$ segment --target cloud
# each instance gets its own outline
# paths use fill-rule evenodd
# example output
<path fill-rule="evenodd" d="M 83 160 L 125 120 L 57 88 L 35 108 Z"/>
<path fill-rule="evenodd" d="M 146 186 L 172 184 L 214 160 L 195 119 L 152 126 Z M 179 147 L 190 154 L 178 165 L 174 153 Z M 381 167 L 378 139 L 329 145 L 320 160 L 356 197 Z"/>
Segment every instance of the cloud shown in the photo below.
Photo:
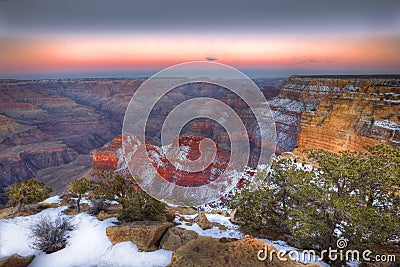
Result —
<path fill-rule="evenodd" d="M 317 62 L 319 62 L 313 58 L 310 59 L 302 60 L 297 62 L 297 64 L 304 64 L 308 63 L 313 64 Z"/>

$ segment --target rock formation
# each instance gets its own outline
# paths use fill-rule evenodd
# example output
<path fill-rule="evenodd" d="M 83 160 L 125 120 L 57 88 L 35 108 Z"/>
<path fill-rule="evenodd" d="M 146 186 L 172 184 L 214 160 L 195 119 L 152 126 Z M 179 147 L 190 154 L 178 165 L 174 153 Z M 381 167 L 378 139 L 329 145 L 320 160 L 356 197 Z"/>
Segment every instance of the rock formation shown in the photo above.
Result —
<path fill-rule="evenodd" d="M 93 165 L 91 166 L 95 169 L 110 170 L 116 170 L 118 166 L 119 157 L 118 152 L 122 145 L 122 136 L 118 135 L 111 141 L 102 147 L 98 149 L 93 150 L 91 154 L 92 154 L 92 159 Z"/>
<path fill-rule="evenodd" d="M 109 92 L 105 98 L 119 99 L 107 88 L 115 83 L 113 79 L 98 80 L 46 80 L 32 81 L 0 80 L 0 206 L 6 202 L 3 194 L 4 188 L 13 183 L 34 177 L 51 184 L 55 193 L 60 193 L 60 189 L 73 178 L 84 173 L 88 168 L 85 158 L 93 149 L 98 148 L 114 138 L 121 130 L 122 118 L 117 126 L 112 114 L 88 105 L 78 103 L 87 93 L 92 99 L 91 104 L 95 104 L 101 97 L 101 92 L 95 98 L 96 89 L 91 90 L 93 86 Z M 63 95 L 65 91 L 74 91 L 73 88 L 81 88 L 80 95 L 77 101 Z M 132 86 L 133 81 L 119 80 L 120 86 L 115 86 L 122 90 Z M 57 178 L 54 174 L 61 169 L 53 169 L 59 166 L 64 166 L 62 175 Z M 124 105 L 119 105 L 122 114 L 128 102 Z M 126 96 L 131 95 L 127 90 Z M 37 172 L 43 170 L 42 174 Z"/>
<path fill-rule="evenodd" d="M 160 248 L 167 250 L 171 250 L 172 251 L 177 249 L 183 245 L 187 244 L 190 240 L 196 239 L 199 235 L 195 231 L 191 230 L 189 230 L 177 227 L 171 227 L 173 228 L 169 228 L 162 238 L 160 242 Z"/>
<path fill-rule="evenodd" d="M 277 129 L 277 152 L 291 151 L 297 147 L 301 149 L 308 148 L 319 148 L 334 152 L 347 149 L 352 150 L 360 150 L 366 145 L 374 145 L 380 142 L 385 142 L 399 148 L 400 140 L 399 108 L 400 102 L 400 77 L 384 76 L 379 77 L 369 76 L 342 77 L 336 76 L 322 77 L 292 76 L 282 86 L 280 95 L 270 100 L 269 104 L 274 116 Z M 223 131 L 217 125 L 205 120 L 197 120 L 184 127 L 183 132 L 194 135 L 204 135 L 222 143 L 226 142 Z M 156 147 L 148 148 L 164 162 L 157 168 L 169 180 L 182 181 L 182 185 L 196 186 L 206 181 L 200 180 L 196 181 L 195 177 L 186 173 L 180 177 L 173 177 L 176 173 Z M 114 156 L 114 158 L 107 158 L 111 167 L 117 160 L 115 150 L 105 154 Z M 185 97 L 169 96 L 169 103 L 162 107 L 168 109 L 174 99 L 185 99 Z M 224 102 L 233 103 L 238 107 L 239 103 L 234 101 L 228 97 Z M 198 151 L 194 141 L 190 151 Z M 160 122 L 156 122 L 151 126 L 157 129 L 156 125 Z M 161 113 L 169 114 L 161 109 Z M 153 137 L 158 133 L 155 129 Z M 227 163 L 227 156 L 223 162 Z M 218 95 L 222 93 L 213 92 Z M 183 143 L 187 145 L 184 138 Z"/>
<path fill-rule="evenodd" d="M 125 223 L 121 225 L 114 226 L 110 226 L 106 228 L 106 234 L 110 241 L 113 245 L 120 242 L 131 241 L 136 244 L 141 251 L 152 251 L 158 249 L 155 245 L 161 238 L 168 228 L 172 227 L 174 225 L 168 222 L 146 221 L 137 222 Z"/>
<path fill-rule="evenodd" d="M 32 262 L 35 257 L 35 255 L 24 257 L 17 254 L 13 254 L 13 255 L 0 259 L 0 267 L 27 267 Z"/>
<path fill-rule="evenodd" d="M 292 260 L 287 256 L 280 255 L 281 259 L 277 257 L 278 253 L 277 249 L 261 240 L 255 239 L 248 236 L 240 240 L 225 238 L 215 238 L 204 236 L 200 236 L 197 238 L 192 240 L 185 245 L 173 252 L 171 262 L 168 267 L 189 266 L 255 266 L 253 267 L 262 266 L 320 266 L 316 264 L 302 264 Z M 266 250 L 270 253 L 273 251 L 271 259 L 268 255 L 265 261 L 259 260 L 257 256 L 260 250 Z"/>
<path fill-rule="evenodd" d="M 361 150 L 366 145 L 374 145 L 381 142 L 390 144 L 395 147 L 400 147 L 400 76 L 329 76 L 325 77 L 293 76 L 284 83 L 279 98 L 272 100 L 273 105 L 272 109 L 277 110 L 277 119 L 278 135 L 292 135 L 287 141 L 296 140 L 296 129 L 298 130 L 297 145 L 299 149 L 310 148 L 318 148 L 333 152 L 337 152 L 341 150 Z M 291 142 L 293 149 L 295 142 Z"/>

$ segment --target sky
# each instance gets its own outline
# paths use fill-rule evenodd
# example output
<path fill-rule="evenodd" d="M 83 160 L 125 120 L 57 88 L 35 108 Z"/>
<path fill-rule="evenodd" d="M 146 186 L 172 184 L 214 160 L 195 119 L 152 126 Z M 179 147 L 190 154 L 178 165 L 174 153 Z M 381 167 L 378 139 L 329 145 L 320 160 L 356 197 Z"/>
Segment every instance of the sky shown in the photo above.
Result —
<path fill-rule="evenodd" d="M 235 67 L 251 77 L 273 77 L 297 74 L 339 74 L 400 73 L 400 1 L 393 0 L 371 1 L 286 0 L 278 1 L 257 0 L 243 1 L 213 0 L 192 1 L 182 0 L 147 1 L 119 0 L 110 1 L 102 0 L 0 0 L 0 78 L 121 77 L 148 76 L 166 67 L 183 62 L 204 60 L 208 57 L 218 58 L 217 62 Z"/>

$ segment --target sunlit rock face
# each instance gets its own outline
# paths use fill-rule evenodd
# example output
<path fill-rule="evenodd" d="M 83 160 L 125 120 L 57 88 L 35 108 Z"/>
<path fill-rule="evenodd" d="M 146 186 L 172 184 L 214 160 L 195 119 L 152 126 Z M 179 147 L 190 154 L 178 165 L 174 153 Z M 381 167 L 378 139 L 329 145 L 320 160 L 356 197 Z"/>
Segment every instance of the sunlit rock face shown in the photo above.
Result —
<path fill-rule="evenodd" d="M 365 145 L 374 145 L 381 142 L 400 147 L 400 76 L 357 76 L 351 77 L 347 76 L 337 77 L 333 76 L 323 77 L 311 77 L 291 76 L 282 86 L 280 96 L 270 102 L 271 108 L 275 111 L 278 136 L 278 144 L 288 145 L 282 150 L 289 150 L 295 148 L 295 143 L 300 149 L 317 148 L 333 152 L 344 150 L 362 150 Z"/>
<path fill-rule="evenodd" d="M 92 154 L 92 168 L 96 170 L 115 170 L 118 168 L 119 156 L 118 150 L 121 148 L 122 142 L 122 136 L 118 135 L 111 141 L 105 145 L 101 148 L 93 150 L 91 154 Z"/>

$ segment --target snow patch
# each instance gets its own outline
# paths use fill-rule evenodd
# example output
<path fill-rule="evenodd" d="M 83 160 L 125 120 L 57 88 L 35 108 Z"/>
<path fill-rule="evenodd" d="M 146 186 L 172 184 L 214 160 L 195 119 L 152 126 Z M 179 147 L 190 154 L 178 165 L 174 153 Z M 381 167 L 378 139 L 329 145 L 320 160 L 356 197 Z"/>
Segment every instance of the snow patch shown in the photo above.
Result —
<path fill-rule="evenodd" d="M 175 223 L 181 224 L 177 226 L 177 227 L 189 230 L 193 230 L 202 236 L 209 236 L 215 238 L 220 238 L 224 237 L 229 238 L 237 238 L 239 239 L 244 237 L 244 234 L 239 231 L 239 226 L 233 224 L 229 221 L 229 217 L 227 217 L 217 214 L 206 214 L 207 219 L 211 222 L 216 222 L 228 228 L 226 230 L 222 230 L 215 226 L 210 229 L 204 230 L 199 227 L 197 223 L 193 223 L 192 225 L 188 225 L 187 223 L 182 221 L 178 218 L 175 218 Z M 198 214 L 193 215 L 179 215 L 188 220 L 193 220 Z"/>
<path fill-rule="evenodd" d="M 61 200 L 60 196 L 57 195 L 57 196 L 50 197 L 39 203 L 40 204 L 45 204 L 43 203 L 52 204 L 58 204 L 60 203 L 62 199 Z"/>
<path fill-rule="evenodd" d="M 374 121 L 374 126 L 387 129 L 396 131 L 400 131 L 400 125 L 394 122 L 387 120 L 383 121 Z"/>

